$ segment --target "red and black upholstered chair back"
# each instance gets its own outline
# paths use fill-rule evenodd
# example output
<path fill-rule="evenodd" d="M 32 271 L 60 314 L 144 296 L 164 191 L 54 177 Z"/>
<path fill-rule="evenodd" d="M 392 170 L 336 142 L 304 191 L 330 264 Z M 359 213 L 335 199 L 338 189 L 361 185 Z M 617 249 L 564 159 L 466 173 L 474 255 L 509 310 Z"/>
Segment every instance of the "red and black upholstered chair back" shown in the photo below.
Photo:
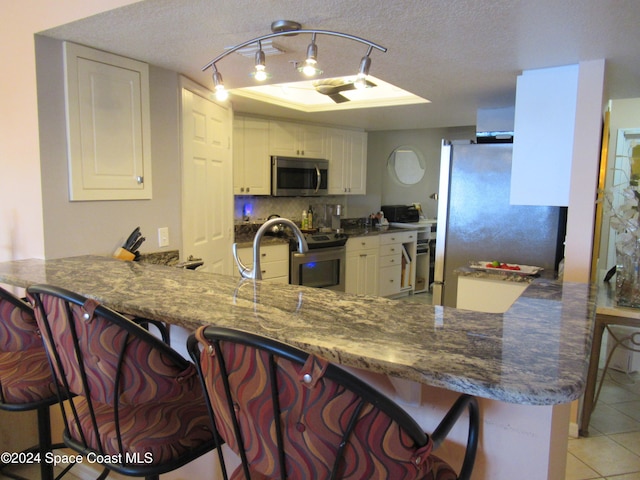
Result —
<path fill-rule="evenodd" d="M 51 404 L 57 401 L 56 391 L 51 372 L 48 366 L 46 355 L 31 306 L 5 290 L 0 289 L 0 402 L 9 409 L 8 405 L 17 405 L 16 409 L 23 409 L 24 405 L 41 402 L 46 398 Z"/>
<path fill-rule="evenodd" d="M 159 474 L 179 467 L 215 447 L 204 395 L 194 366 L 166 344 L 132 321 L 95 301 L 55 287 L 41 285 L 28 288 L 28 294 L 34 303 L 36 316 L 52 366 L 62 390 L 71 399 L 61 405 L 65 425 L 64 440 L 67 445 L 84 454 L 95 452 L 108 457 L 105 467 L 123 474 L 153 478 Z"/>
<path fill-rule="evenodd" d="M 457 479 L 456 473 L 432 452 L 435 443 L 406 412 L 389 399 L 349 373 L 324 360 L 282 343 L 241 331 L 211 326 L 201 328 L 189 338 L 188 349 L 197 365 L 210 402 L 212 420 L 220 436 L 240 458 L 242 463 L 229 478 L 322 479 Z M 468 407 L 472 413 L 469 446 L 461 478 L 468 478 L 474 463 L 478 428 L 477 404 L 472 396 L 462 396 L 446 425 L 440 427 L 439 435 L 446 435 L 460 413 Z M 219 449 L 220 460 L 224 470 L 225 462 Z"/>
<path fill-rule="evenodd" d="M 29 450 L 38 450 L 42 459 L 52 449 L 49 407 L 58 402 L 57 392 L 52 374 L 50 370 L 42 340 L 40 336 L 32 307 L 6 290 L 0 288 L 0 409 L 10 411 L 19 411 L 36 410 L 38 418 L 38 446 Z M 41 462 L 41 478 L 53 478 L 53 469 L 45 462 Z M 2 468 L 4 475 L 11 475 L 11 473 Z"/>

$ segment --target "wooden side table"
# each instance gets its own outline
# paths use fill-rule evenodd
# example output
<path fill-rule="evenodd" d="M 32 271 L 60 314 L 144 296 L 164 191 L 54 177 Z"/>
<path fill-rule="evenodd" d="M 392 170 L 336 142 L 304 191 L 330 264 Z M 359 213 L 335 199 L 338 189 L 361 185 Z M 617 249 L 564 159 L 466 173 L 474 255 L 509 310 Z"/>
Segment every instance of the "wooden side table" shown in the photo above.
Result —
<path fill-rule="evenodd" d="M 600 388 L 596 391 L 599 363 L 603 334 L 606 328 L 610 333 L 609 326 L 616 325 L 636 327 L 640 328 L 640 309 L 621 307 L 617 307 L 615 303 L 615 283 L 602 283 L 599 287 L 593 336 L 582 412 L 579 431 L 579 436 L 588 436 L 589 423 L 599 395 Z M 622 338 L 612 336 L 616 342 L 615 348 L 620 347 L 635 351 L 640 351 L 640 331 Z M 602 382 L 608 366 L 608 362 L 603 372 Z"/>

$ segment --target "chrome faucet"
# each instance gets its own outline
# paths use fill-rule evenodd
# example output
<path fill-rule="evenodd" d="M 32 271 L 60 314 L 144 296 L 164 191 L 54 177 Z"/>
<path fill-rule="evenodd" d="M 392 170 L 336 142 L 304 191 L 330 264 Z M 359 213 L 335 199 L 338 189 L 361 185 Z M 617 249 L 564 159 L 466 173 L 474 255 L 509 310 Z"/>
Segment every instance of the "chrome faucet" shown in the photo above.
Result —
<path fill-rule="evenodd" d="M 308 252 L 308 246 L 305 238 L 302 232 L 294 222 L 288 219 L 278 217 L 266 221 L 256 232 L 253 243 L 253 268 L 250 269 L 242 263 L 238 256 L 237 249 L 237 243 L 234 243 L 232 247 L 233 255 L 241 276 L 245 278 L 260 280 L 262 279 L 262 273 L 260 267 L 260 242 L 265 232 L 273 226 L 280 224 L 290 227 L 293 231 L 298 243 L 298 252 L 303 253 Z"/>

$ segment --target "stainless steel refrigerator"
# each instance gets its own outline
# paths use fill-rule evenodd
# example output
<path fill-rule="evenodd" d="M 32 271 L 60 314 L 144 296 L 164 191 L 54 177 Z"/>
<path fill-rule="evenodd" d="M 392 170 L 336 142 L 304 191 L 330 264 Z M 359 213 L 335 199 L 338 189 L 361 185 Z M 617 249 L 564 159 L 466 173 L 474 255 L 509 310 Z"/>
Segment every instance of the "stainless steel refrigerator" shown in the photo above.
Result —
<path fill-rule="evenodd" d="M 557 268 L 557 263 L 562 257 L 562 249 L 566 219 L 566 209 L 559 207 L 509 205 L 512 150 L 512 144 L 453 144 L 443 140 L 441 158 L 433 294 L 433 305 L 456 306 L 457 278 L 455 270 L 474 261 L 498 261 L 507 263 L 536 266 L 553 271 Z"/>

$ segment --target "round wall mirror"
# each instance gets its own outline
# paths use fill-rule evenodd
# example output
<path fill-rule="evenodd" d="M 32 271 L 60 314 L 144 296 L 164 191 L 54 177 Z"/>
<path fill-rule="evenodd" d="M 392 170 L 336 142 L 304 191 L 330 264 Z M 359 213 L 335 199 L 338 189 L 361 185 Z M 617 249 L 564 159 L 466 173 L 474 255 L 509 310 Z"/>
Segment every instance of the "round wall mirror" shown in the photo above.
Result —
<path fill-rule="evenodd" d="M 406 146 L 402 146 L 395 149 L 388 158 L 387 167 L 390 176 L 402 185 L 413 185 L 421 181 L 424 176 L 426 169 L 426 164 L 420 153 L 412 147 Z"/>

